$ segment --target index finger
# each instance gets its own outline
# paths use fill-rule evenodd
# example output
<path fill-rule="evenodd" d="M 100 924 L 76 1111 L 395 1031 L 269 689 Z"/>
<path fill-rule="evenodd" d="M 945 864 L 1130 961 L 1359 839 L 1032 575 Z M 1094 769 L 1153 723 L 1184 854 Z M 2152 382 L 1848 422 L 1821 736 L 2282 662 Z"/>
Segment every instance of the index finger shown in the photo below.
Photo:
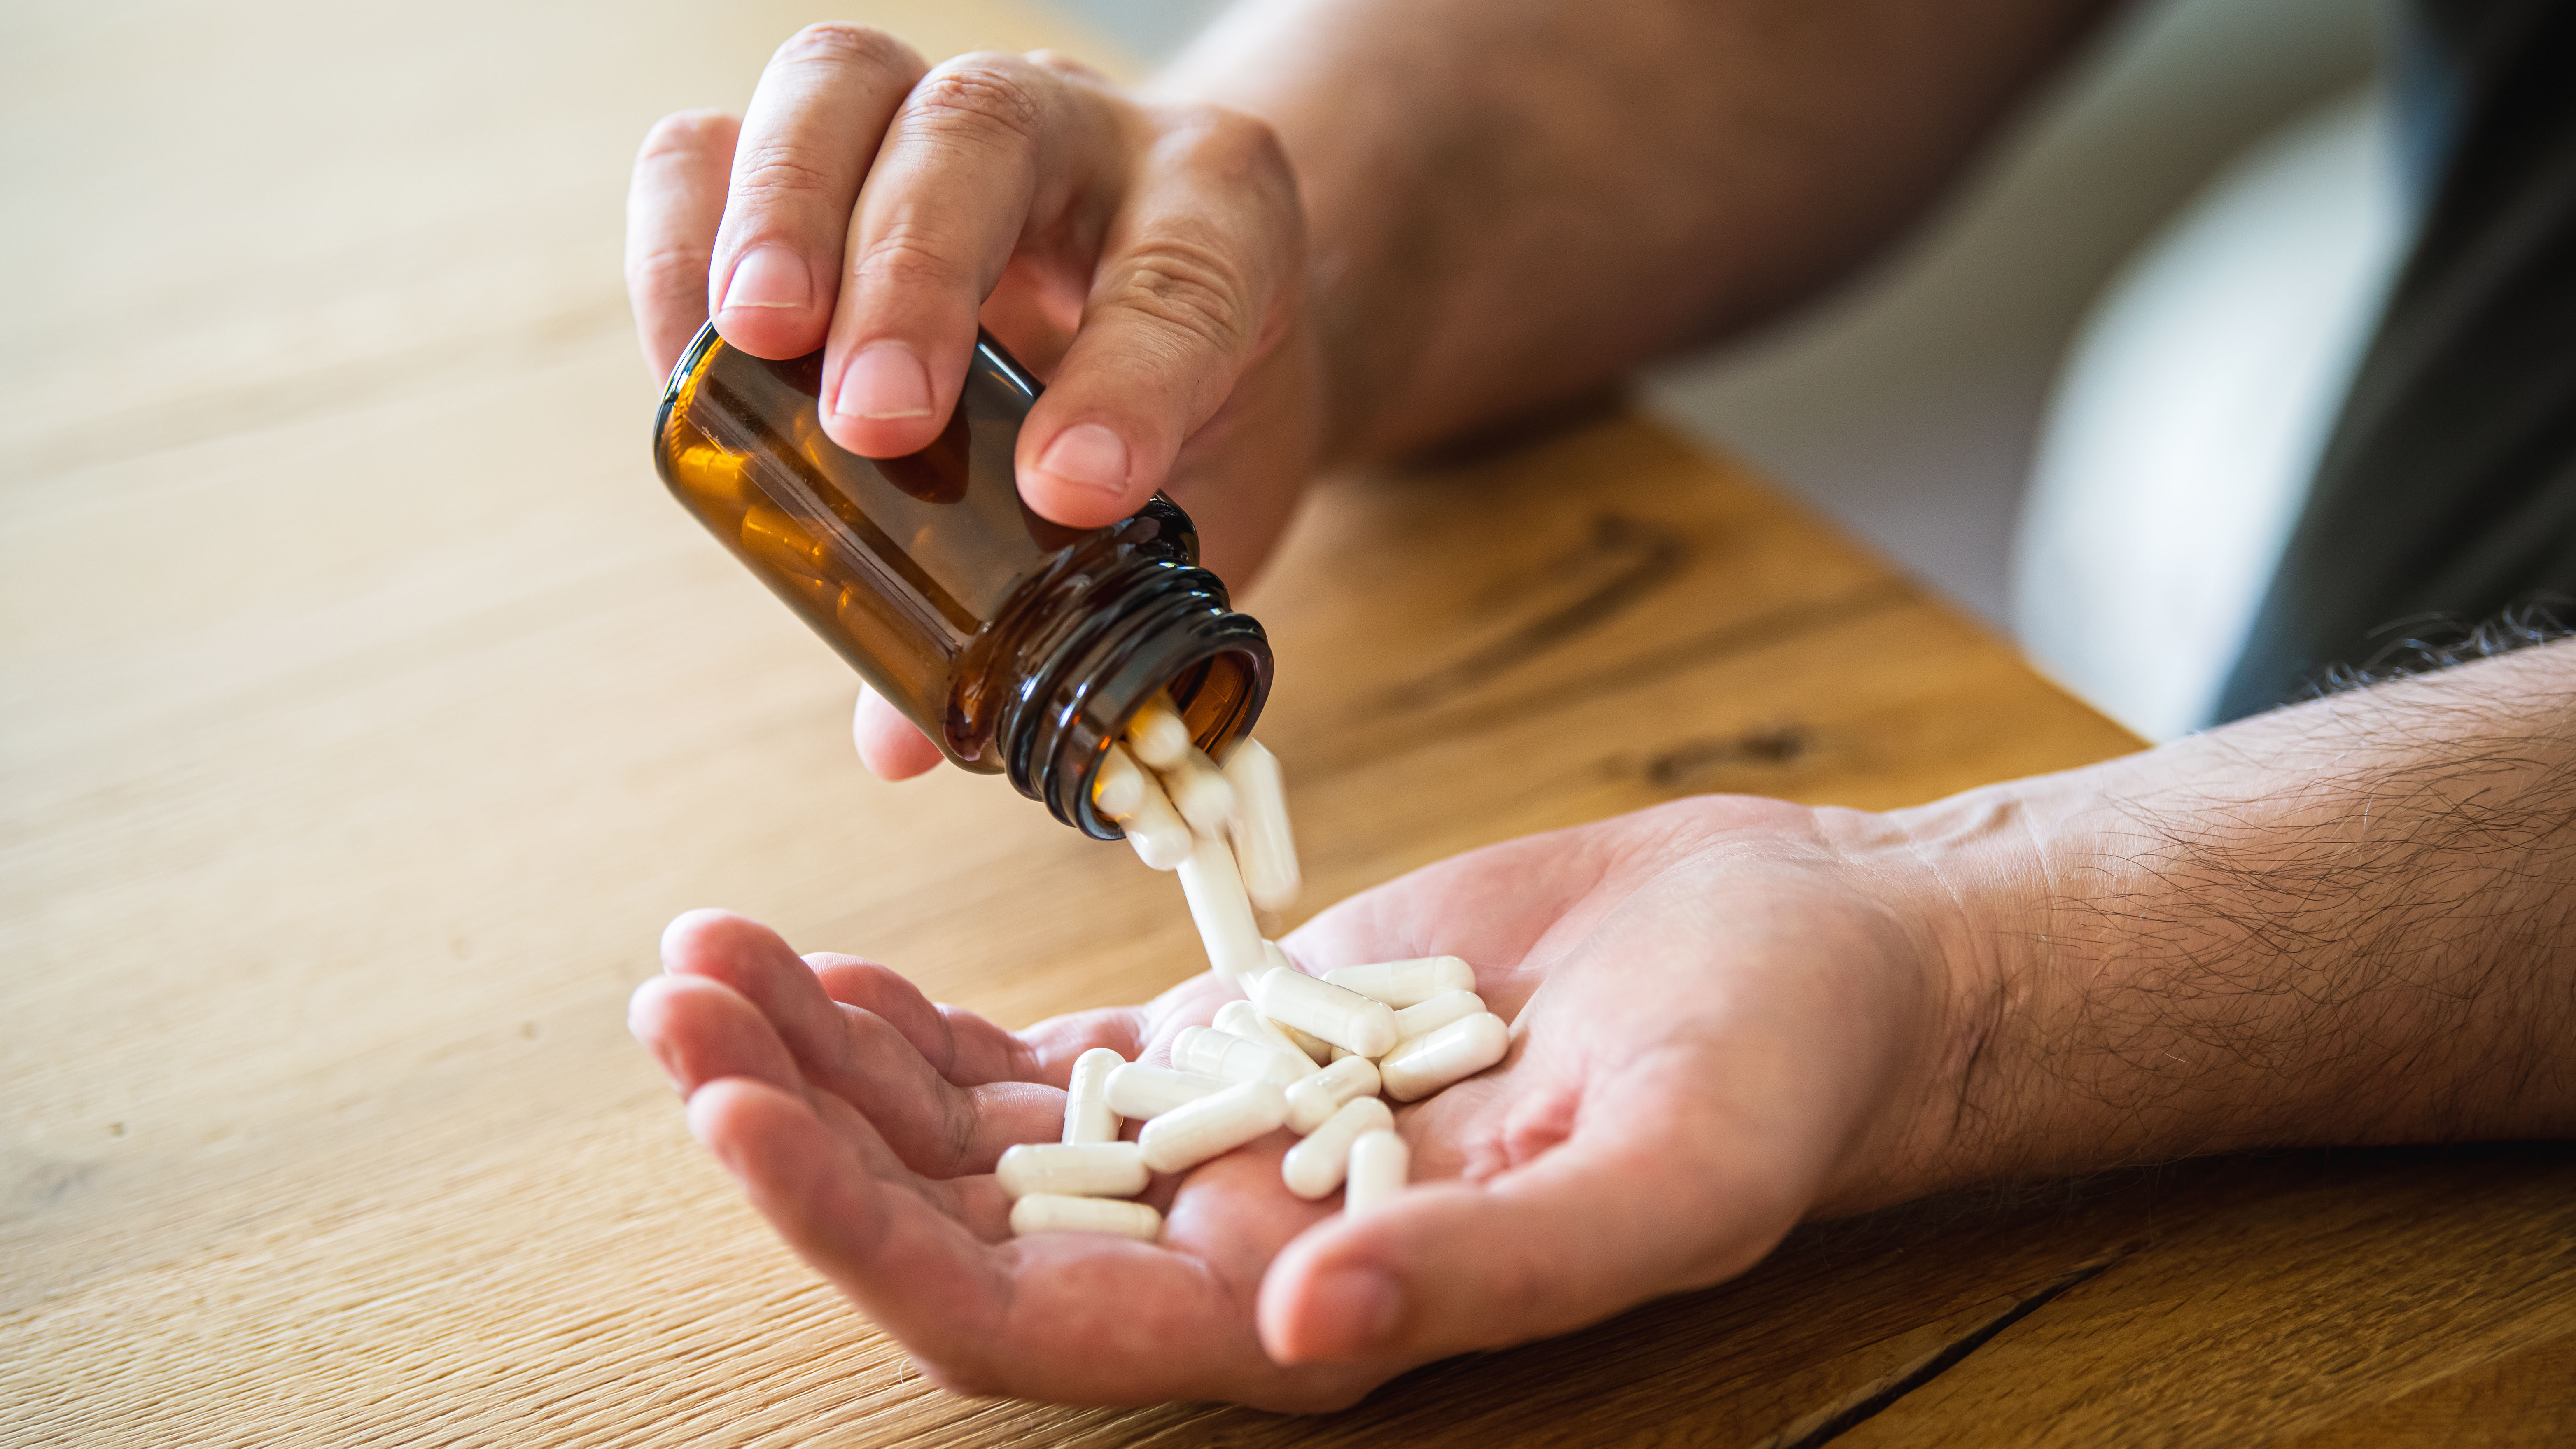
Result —
<path fill-rule="evenodd" d="M 725 912 L 698 911 L 679 916 L 665 932 L 666 973 L 706 979 L 728 989 L 698 1004 L 716 1009 L 738 1000 L 741 1012 L 758 1016 L 794 1061 L 804 1086 L 820 1097 L 834 1097 L 861 1112 L 907 1167 L 930 1178 L 987 1172 L 1008 1146 L 1058 1137 L 1066 1108 L 1063 1089 L 1036 1082 L 1025 1069 L 972 1087 L 947 1080 L 933 1060 L 915 1048 L 901 1024 L 867 1008 L 837 1003 L 827 996 L 815 972 L 768 929 Z M 682 1034 L 713 1036 L 719 1046 L 759 1034 L 744 1026 L 725 1030 L 702 1009 L 678 1016 Z M 774 1062 L 764 1055 L 747 1060 L 754 1076 Z"/>
<path fill-rule="evenodd" d="M 838 269 L 854 203 L 891 115 L 922 74 L 922 61 L 909 47 L 874 27 L 838 22 L 809 25 L 781 46 L 760 78 L 749 106 L 713 258 L 701 284 L 727 342 L 758 357 L 795 358 L 820 346 L 837 297 Z"/>
<path fill-rule="evenodd" d="M 983 53 L 954 58 L 931 71 L 896 108 L 869 170 L 850 223 L 838 306 L 831 320 L 822 388 L 823 425 L 835 442 L 869 457 L 915 452 L 937 437 L 965 381 L 976 340 L 977 312 L 1021 243 L 1050 228 L 1071 230 L 1060 244 L 1077 247 L 1111 188 L 1121 139 L 1111 106 L 1102 96 L 1023 56 Z"/>
<path fill-rule="evenodd" d="M 932 1001 L 898 971 L 862 958 L 815 952 L 804 958 L 830 1000 L 873 1013 L 888 1022 L 953 1085 L 968 1087 L 1003 1081 L 1030 1081 L 1066 1088 L 1074 1059 L 1092 1047 L 1107 1046 L 1133 1061 L 1138 1053 L 1144 1014 L 1139 1008 L 1103 1008 L 1051 1019 L 1015 1034 L 968 1010 Z"/>

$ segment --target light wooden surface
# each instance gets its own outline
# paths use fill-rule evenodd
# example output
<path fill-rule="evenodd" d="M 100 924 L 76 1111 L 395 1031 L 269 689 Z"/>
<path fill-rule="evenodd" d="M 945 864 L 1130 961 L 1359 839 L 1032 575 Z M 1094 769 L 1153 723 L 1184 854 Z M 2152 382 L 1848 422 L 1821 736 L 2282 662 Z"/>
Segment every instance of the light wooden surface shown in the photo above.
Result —
<path fill-rule="evenodd" d="M 1184 1405 L 1117 1414 L 942 1397 L 775 1243 L 701 1152 L 621 1019 L 663 920 L 689 905 L 731 904 L 813 946 L 864 950 L 1007 1022 L 1152 992 L 1194 964 L 1177 888 L 985 779 L 873 784 L 848 756 L 846 672 L 663 498 L 645 460 L 651 384 L 635 360 L 615 271 L 623 166 L 650 117 L 687 104 L 738 105 L 769 46 L 810 15 L 784 6 L 173 4 L 24 6 L 0 15 L 12 305 L 0 358 L 0 606 L 5 835 L 0 835 L 0 1440 L 13 1444 L 1663 1443 L 2108 1441 L 2365 1443 L 2568 1438 L 2576 1346 L 2576 1165 L 2561 1148 L 2311 1155 L 2216 1163 L 1810 1229 L 1745 1279 L 1546 1344 L 1428 1367 L 1329 1420 Z M 1463 847 L 1708 789 L 1885 807 L 2130 746 L 1976 631 L 1738 472 L 1618 417 L 1477 463 L 1325 493 L 1247 603 L 1274 628 L 1282 679 L 1263 734 L 1285 760 L 1317 905 Z M 1084 42 L 1039 13 L 983 1 L 862 8 L 933 52 Z"/>

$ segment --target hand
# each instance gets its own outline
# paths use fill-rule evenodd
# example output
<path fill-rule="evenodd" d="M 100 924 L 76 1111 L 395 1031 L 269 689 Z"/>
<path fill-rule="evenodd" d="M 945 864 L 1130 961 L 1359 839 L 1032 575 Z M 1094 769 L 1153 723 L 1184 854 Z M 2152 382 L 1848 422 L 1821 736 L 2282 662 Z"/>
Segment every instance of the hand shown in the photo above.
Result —
<path fill-rule="evenodd" d="M 718 912 L 684 915 L 664 938 L 668 974 L 638 990 L 632 1023 L 689 1098 L 689 1121 L 789 1242 L 948 1387 L 1082 1403 L 1221 1397 L 1284 1410 L 1336 1407 L 1423 1360 L 1563 1332 L 1650 1298 L 1739 1274 L 1807 1214 L 1865 1208 L 1912 1191 L 1952 1122 L 1941 1095 L 1957 1013 L 1929 902 L 1946 899 L 1880 817 L 1712 797 L 1490 848 L 1418 872 L 1326 911 L 1285 943 L 1306 970 L 1441 951 L 1465 956 L 1515 1038 L 1504 1064 L 1398 1113 L 1418 1185 L 1361 1221 L 1289 1195 L 1278 1178 L 1284 1131 L 1151 1189 L 1168 1222 L 1158 1245 L 1070 1234 L 1012 1241 L 991 1167 L 1008 1144 L 1057 1139 L 1071 1060 L 1097 1044 L 1160 1060 L 1180 1026 L 1206 1022 L 1229 993 L 1199 976 L 1147 1006 L 1060 1017 L 1016 1036 L 952 1008 L 934 1007 L 888 969 L 845 957 L 796 958 L 768 931 Z"/>
<path fill-rule="evenodd" d="M 728 342 L 762 358 L 825 351 L 820 413 L 827 436 L 867 457 L 910 454 L 937 438 L 960 392 L 979 320 L 1048 382 L 1019 435 L 1016 463 L 1023 500 L 1042 516 L 1084 528 L 1119 520 L 1161 488 L 1193 515 L 1209 567 L 1240 588 L 1268 552 L 1322 446 L 1320 362 L 1304 307 L 1304 225 L 1294 177 L 1268 126 L 1217 107 L 1150 104 L 1115 90 L 1094 72 L 1050 54 L 968 54 L 934 68 L 880 30 L 830 22 L 803 29 L 772 57 L 743 120 L 705 111 L 665 117 L 645 138 L 630 190 L 627 278 L 647 359 L 659 377 L 710 314 Z M 889 779 L 922 772 L 940 756 L 892 707 L 863 699 L 858 728 L 863 760 Z"/>

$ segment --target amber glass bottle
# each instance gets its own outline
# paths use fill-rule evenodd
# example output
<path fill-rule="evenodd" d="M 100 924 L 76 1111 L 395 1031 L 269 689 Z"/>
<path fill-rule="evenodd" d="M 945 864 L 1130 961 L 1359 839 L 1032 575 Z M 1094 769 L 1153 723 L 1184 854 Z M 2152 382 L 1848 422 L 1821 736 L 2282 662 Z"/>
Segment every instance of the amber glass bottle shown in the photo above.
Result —
<path fill-rule="evenodd" d="M 1040 386 L 990 337 L 980 337 L 960 401 L 942 437 L 913 456 L 872 461 L 843 450 L 822 435 L 817 410 L 821 353 L 786 362 L 758 359 L 729 346 L 708 326 L 677 363 L 656 419 L 655 463 L 673 494 L 781 599 L 963 768 L 1001 774 L 1063 821 L 1104 840 L 1122 833 L 1090 806 L 1091 781 L 1108 745 L 1156 689 L 1168 689 L 1202 748 L 1219 757 L 1251 728 L 1268 694 L 1273 659 L 1259 623 L 1232 609 L 1222 581 L 1196 564 L 1197 538 L 1186 513 L 1159 494 L 1135 515 L 1103 529 L 1079 530 L 1047 522 L 1020 502 L 1013 469 L 1014 441 Z"/>

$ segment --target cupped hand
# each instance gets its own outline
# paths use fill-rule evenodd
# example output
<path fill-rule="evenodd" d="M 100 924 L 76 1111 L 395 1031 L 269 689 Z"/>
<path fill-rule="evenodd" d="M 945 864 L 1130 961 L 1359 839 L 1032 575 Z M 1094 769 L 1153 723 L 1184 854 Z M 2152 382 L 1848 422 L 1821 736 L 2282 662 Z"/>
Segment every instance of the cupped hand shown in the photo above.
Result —
<path fill-rule="evenodd" d="M 969 54 L 933 67 L 881 30 L 830 22 L 800 30 L 770 60 L 743 118 L 689 111 L 658 122 L 638 154 L 629 201 L 627 280 L 648 362 L 659 376 L 710 315 L 729 343 L 770 359 L 825 351 L 819 410 L 828 437 L 867 457 L 913 453 L 937 439 L 962 388 L 980 321 L 1048 382 L 1024 424 L 1015 459 L 1023 499 L 1044 517 L 1086 528 L 1125 518 L 1161 488 L 1193 515 L 1209 567 L 1240 588 L 1275 540 L 1322 445 L 1320 358 L 1304 309 L 1305 229 L 1295 181 L 1275 136 L 1260 120 L 1214 107 L 1148 103 L 1056 55 Z M 919 774 L 939 756 L 891 707 L 861 707 L 862 758 L 881 775 Z"/>
<path fill-rule="evenodd" d="M 1290 1196 L 1278 1176 L 1285 1131 L 1151 1188 L 1168 1226 L 1156 1245 L 1070 1233 L 1012 1240 L 992 1165 L 1008 1144 L 1057 1139 L 1072 1059 L 1092 1045 L 1158 1061 L 1181 1026 L 1208 1021 L 1229 992 L 1199 976 L 1149 1005 L 1060 1017 L 1018 1035 L 925 999 L 891 970 L 844 956 L 797 957 L 765 929 L 716 912 L 683 916 L 665 937 L 666 974 L 637 992 L 633 1024 L 689 1099 L 689 1122 L 788 1241 L 948 1387 L 1091 1404 L 1210 1397 L 1292 1410 L 1337 1407 L 1417 1362 L 1564 1332 L 1659 1295 L 1720 1281 L 1757 1262 L 1802 1216 L 1867 1207 L 1911 1191 L 1952 1124 L 1942 1096 L 1958 1038 L 1956 993 L 1936 929 L 1942 892 L 1879 817 L 1712 797 L 1492 847 L 1417 872 L 1327 910 L 1285 943 L 1304 970 L 1442 952 L 1471 961 L 1482 996 L 1512 1024 L 1512 1050 L 1501 1065 L 1396 1113 L 1413 1153 L 1414 1186 L 1364 1219 Z"/>

